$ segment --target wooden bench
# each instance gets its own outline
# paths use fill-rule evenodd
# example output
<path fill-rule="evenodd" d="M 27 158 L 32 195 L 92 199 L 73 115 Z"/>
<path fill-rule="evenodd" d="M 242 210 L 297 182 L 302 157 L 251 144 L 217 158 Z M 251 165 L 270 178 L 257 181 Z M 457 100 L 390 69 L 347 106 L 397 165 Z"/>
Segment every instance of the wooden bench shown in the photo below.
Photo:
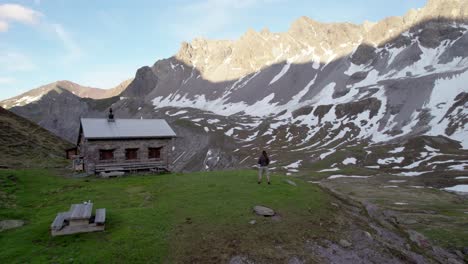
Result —
<path fill-rule="evenodd" d="M 102 209 L 96 209 L 95 221 L 94 222 L 98 225 L 103 225 L 105 223 L 106 217 L 106 209 L 104 208 L 100 208 Z"/>
<path fill-rule="evenodd" d="M 64 225 L 66 220 L 69 218 L 70 214 L 69 212 L 61 212 L 60 214 L 59 212 L 51 225 L 51 229 L 54 230 L 61 230 Z"/>

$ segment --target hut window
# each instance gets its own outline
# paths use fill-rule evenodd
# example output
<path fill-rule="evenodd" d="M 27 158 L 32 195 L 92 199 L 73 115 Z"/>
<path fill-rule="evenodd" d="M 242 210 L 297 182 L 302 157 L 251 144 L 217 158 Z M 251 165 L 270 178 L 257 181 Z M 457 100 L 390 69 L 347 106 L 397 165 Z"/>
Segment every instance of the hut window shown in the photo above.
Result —
<path fill-rule="evenodd" d="M 138 149 L 136 148 L 132 148 L 134 149 L 127 149 L 125 150 L 126 160 L 133 160 L 138 159 Z"/>
<path fill-rule="evenodd" d="M 112 160 L 114 157 L 114 150 L 99 150 L 100 156 L 100 160 Z"/>
<path fill-rule="evenodd" d="M 148 158 L 151 159 L 160 159 L 161 155 L 161 150 L 162 148 L 160 147 L 158 148 L 149 148 L 148 151 Z"/>

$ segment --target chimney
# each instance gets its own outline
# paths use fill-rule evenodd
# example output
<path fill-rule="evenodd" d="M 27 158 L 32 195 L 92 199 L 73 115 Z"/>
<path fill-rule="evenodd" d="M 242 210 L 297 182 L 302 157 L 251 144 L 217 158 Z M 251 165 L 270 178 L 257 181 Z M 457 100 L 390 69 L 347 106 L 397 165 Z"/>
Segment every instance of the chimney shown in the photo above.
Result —
<path fill-rule="evenodd" d="M 109 109 L 108 122 L 115 122 L 114 116 L 112 108 Z"/>

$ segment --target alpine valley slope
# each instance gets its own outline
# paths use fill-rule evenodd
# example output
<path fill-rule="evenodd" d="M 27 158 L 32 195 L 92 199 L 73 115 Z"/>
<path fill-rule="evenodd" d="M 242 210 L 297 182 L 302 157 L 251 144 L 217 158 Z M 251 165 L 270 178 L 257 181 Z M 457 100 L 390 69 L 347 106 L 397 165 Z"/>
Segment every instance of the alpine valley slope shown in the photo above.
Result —
<path fill-rule="evenodd" d="M 250 30 L 237 41 L 196 39 L 191 43 L 183 43 L 178 53 L 170 58 L 158 61 L 151 67 L 143 67 L 138 70 L 134 79 L 117 99 L 92 104 L 70 93 L 44 94 L 38 99 L 23 105 L 10 101 L 6 106 L 18 105 L 10 110 L 34 121 L 63 137 L 72 140 L 76 138 L 80 116 L 105 116 L 108 107 L 113 106 L 118 117 L 149 118 L 167 118 L 181 138 L 177 140 L 174 159 L 177 170 L 197 170 L 252 166 L 260 148 L 269 149 L 275 166 L 293 173 L 302 168 L 312 167 L 317 161 L 329 160 L 328 165 L 342 158 L 348 158 L 345 165 L 376 166 L 390 168 L 408 173 L 428 167 L 432 170 L 458 169 L 465 171 L 468 142 L 468 0 L 429 0 L 425 8 L 409 11 L 404 17 L 389 17 L 377 23 L 367 22 L 361 25 L 346 23 L 325 24 L 303 17 L 294 22 L 286 33 L 273 33 L 265 29 L 260 32 Z M 401 150 L 394 153 L 384 151 L 404 145 Z M 71 110 L 68 101 L 78 102 Z"/>
<path fill-rule="evenodd" d="M 45 129 L 30 121 L 0 107 L 0 168 L 4 168 L 51 167 L 63 167 L 67 162 L 65 159 L 65 149 L 72 147 L 72 144 L 54 135 Z"/>

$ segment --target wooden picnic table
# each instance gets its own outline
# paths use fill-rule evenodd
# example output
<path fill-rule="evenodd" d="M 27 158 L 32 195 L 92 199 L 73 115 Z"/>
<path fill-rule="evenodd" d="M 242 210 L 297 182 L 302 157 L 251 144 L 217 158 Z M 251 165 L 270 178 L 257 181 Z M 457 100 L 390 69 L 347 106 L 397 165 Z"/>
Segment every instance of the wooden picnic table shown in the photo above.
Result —
<path fill-rule="evenodd" d="M 90 218 L 92 213 L 93 203 L 89 203 L 85 204 L 72 204 L 69 213 L 70 211 L 70 220 L 81 220 L 88 219 Z"/>
<path fill-rule="evenodd" d="M 106 214 L 106 210 L 104 208 L 96 210 L 96 215 L 92 218 L 93 203 L 84 203 L 82 204 L 72 204 L 68 212 L 64 212 L 58 213 L 55 219 L 51 225 L 51 231 L 53 236 L 59 235 L 63 235 L 88 232 L 103 231 L 105 227 Z"/>

